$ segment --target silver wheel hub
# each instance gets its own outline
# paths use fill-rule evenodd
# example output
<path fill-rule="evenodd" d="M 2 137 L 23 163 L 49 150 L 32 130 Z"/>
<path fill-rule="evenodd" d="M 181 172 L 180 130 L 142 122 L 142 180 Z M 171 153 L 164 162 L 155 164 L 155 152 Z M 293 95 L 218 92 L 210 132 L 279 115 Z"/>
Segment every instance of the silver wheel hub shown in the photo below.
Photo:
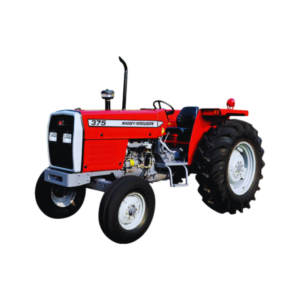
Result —
<path fill-rule="evenodd" d="M 146 206 L 144 197 L 141 194 L 137 193 L 131 193 L 124 198 L 120 205 L 118 213 L 118 219 L 120 224 L 123 228 L 127 230 L 131 230 L 139 226 L 139 225 L 142 221 L 145 213 L 145 210 Z"/>
<path fill-rule="evenodd" d="M 228 168 L 228 177 L 231 189 L 237 195 L 242 195 L 246 193 L 250 188 L 253 182 L 255 174 L 256 168 L 256 160 L 254 150 L 250 144 L 246 142 L 240 142 L 235 148 L 232 152 L 230 156 Z"/>
<path fill-rule="evenodd" d="M 76 195 L 76 190 L 73 188 L 67 188 L 60 186 L 53 185 L 51 189 L 51 197 L 53 202 L 59 207 L 66 207 L 70 206 L 74 202 Z"/>
<path fill-rule="evenodd" d="M 129 216 L 135 216 L 135 214 L 137 210 L 133 204 L 129 209 L 128 212 Z"/>

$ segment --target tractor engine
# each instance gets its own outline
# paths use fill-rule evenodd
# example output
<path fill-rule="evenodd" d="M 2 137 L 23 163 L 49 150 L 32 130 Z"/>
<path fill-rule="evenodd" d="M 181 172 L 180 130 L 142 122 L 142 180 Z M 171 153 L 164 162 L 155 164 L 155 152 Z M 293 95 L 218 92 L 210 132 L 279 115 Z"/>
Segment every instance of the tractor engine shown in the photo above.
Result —
<path fill-rule="evenodd" d="M 128 142 L 128 146 L 126 152 L 124 167 L 124 176 L 128 175 L 132 175 L 141 177 L 149 181 L 149 182 L 153 182 L 163 180 L 167 178 L 167 174 L 159 173 L 155 170 L 155 155 L 152 150 L 154 144 L 151 139 L 150 141 L 132 141 Z"/>
<path fill-rule="evenodd" d="M 175 149 L 171 150 L 168 146 L 162 138 L 158 138 L 157 140 L 139 141 L 129 141 L 127 147 L 124 166 L 123 170 L 124 172 L 124 176 L 128 175 L 132 175 L 140 177 L 150 182 L 155 182 L 169 178 L 169 172 L 167 172 L 164 166 L 166 164 L 171 164 L 180 160 L 184 160 L 182 149 L 173 148 Z M 158 167 L 162 165 L 162 168 Z"/>

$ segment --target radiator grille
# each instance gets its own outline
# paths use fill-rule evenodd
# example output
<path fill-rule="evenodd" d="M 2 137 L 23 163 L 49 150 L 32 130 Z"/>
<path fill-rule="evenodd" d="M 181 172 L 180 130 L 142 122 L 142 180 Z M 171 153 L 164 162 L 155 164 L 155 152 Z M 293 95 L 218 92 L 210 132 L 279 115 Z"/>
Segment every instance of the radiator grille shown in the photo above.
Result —
<path fill-rule="evenodd" d="M 48 141 L 49 145 L 49 149 L 50 159 L 51 165 L 54 166 L 68 169 L 73 170 L 73 153 L 72 153 L 74 126 L 74 116 L 64 115 L 55 115 L 51 117 L 49 128 L 49 132 L 57 132 L 57 141 L 55 142 Z M 63 143 L 63 133 L 68 133 L 72 134 L 72 143 L 70 144 Z"/>

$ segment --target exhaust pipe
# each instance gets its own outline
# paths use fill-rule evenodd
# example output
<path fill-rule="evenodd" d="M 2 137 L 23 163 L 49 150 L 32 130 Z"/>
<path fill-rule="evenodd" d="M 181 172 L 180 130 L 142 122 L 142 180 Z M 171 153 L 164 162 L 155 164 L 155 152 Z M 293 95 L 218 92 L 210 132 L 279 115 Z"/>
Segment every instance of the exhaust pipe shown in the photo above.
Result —
<path fill-rule="evenodd" d="M 124 78 L 123 93 L 123 97 L 122 110 L 126 110 L 126 105 L 127 89 L 127 83 L 128 73 L 128 69 L 126 64 L 124 60 L 119 56 L 119 59 L 120 61 L 123 65 L 125 70 L 124 73 Z"/>

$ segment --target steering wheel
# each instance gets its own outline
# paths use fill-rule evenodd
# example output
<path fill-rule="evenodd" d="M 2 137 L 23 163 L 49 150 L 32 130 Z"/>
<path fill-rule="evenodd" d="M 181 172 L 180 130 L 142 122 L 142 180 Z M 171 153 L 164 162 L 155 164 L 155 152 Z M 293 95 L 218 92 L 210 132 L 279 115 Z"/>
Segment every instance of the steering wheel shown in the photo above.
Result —
<path fill-rule="evenodd" d="M 173 107 L 169 104 L 161 100 L 157 100 L 153 102 L 153 106 L 155 109 L 159 109 L 157 108 L 161 109 L 161 103 L 163 103 L 170 107 L 171 109 L 171 111 L 166 111 L 165 109 L 165 111 L 167 115 L 171 115 L 174 114 L 175 111 Z M 156 104 L 157 102 L 159 107 L 156 107 L 155 103 Z"/>

